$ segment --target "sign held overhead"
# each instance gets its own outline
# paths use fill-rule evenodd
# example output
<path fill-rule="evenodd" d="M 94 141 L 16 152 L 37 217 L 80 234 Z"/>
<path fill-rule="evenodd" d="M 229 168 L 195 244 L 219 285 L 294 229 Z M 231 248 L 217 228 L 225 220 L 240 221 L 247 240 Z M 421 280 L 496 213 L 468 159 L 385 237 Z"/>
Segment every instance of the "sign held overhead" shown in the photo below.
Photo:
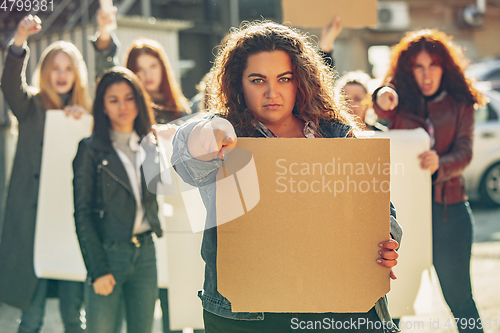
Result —
<path fill-rule="evenodd" d="M 340 16 L 342 26 L 346 28 L 364 28 L 368 27 L 373 28 L 377 28 L 377 0 L 310 0 L 306 1 L 302 0 L 282 0 L 283 22 L 302 28 L 319 28 L 327 26 L 337 14 Z"/>

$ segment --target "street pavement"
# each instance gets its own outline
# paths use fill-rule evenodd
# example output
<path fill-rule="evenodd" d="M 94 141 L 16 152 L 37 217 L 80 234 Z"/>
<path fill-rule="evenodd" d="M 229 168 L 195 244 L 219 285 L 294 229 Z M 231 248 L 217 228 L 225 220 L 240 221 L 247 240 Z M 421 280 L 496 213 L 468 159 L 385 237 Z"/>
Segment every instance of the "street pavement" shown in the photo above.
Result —
<path fill-rule="evenodd" d="M 476 224 L 475 229 L 471 270 L 474 297 L 484 324 L 486 333 L 500 333 L 500 208 L 492 209 L 474 205 L 472 207 Z M 458 331 L 454 327 L 454 321 L 443 299 L 435 273 L 430 271 L 427 288 L 431 290 L 432 304 L 430 308 L 418 308 L 416 315 L 401 318 L 402 333 L 423 333 L 427 332 L 440 333 L 453 333 Z M 58 309 L 58 299 L 49 299 L 47 303 L 45 323 L 41 333 L 64 333 Z M 21 310 L 0 303 L 0 333 L 16 333 Z M 161 316 L 161 310 L 158 301 L 155 316 L 155 321 L 153 333 L 162 333 Z"/>

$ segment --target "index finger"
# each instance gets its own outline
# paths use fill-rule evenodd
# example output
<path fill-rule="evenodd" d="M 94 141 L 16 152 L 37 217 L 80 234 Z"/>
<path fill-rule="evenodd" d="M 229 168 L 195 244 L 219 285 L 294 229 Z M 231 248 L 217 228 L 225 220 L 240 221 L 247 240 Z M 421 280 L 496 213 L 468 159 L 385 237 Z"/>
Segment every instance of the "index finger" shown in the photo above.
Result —
<path fill-rule="evenodd" d="M 396 249 L 399 247 L 399 243 L 396 240 L 392 239 L 387 241 L 382 242 L 378 243 L 379 247 L 387 249 Z"/>

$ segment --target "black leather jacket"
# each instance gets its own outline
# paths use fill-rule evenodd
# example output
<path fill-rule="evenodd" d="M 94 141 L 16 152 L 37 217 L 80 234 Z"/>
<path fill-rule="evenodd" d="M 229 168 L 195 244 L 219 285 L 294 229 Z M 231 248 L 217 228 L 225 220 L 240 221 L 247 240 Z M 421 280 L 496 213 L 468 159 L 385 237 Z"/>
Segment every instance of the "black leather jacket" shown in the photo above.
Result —
<path fill-rule="evenodd" d="M 106 241 L 130 241 L 136 214 L 136 203 L 127 173 L 118 155 L 111 145 L 92 136 L 81 141 L 79 145 L 77 154 L 73 162 L 74 176 L 74 200 L 76 229 L 83 257 L 89 276 L 92 281 L 99 277 L 110 273 L 102 245 Z M 141 167 L 142 181 L 143 208 L 145 212 L 145 217 L 158 237 L 163 236 L 158 216 L 158 208 L 155 191 L 151 192 L 146 188 L 154 189 L 156 183 L 146 183 L 143 171 Z M 143 164 L 144 166 L 155 167 L 159 168 L 156 145 L 152 142 L 146 149 L 146 159 Z"/>

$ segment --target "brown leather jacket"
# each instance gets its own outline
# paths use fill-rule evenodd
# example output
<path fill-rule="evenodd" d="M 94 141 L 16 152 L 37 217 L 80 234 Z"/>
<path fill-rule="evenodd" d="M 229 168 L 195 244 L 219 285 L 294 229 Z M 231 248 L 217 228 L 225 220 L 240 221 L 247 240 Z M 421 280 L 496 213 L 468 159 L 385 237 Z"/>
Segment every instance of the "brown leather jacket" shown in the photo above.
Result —
<path fill-rule="evenodd" d="M 427 103 L 427 109 L 430 120 L 434 128 L 435 145 L 434 149 L 439 156 L 439 168 L 433 176 L 433 200 L 438 203 L 445 204 L 453 204 L 468 200 L 464 185 L 464 180 L 461 174 L 472 158 L 472 144 L 474 125 L 474 105 L 467 105 L 456 101 L 444 91 L 433 100 Z M 412 129 L 421 127 L 428 131 L 428 126 L 424 118 L 408 111 L 396 109 L 388 111 L 382 111 L 375 102 L 373 107 L 378 116 L 390 120 L 390 129 Z M 376 101 L 377 89 L 373 95 L 373 100 Z"/>

